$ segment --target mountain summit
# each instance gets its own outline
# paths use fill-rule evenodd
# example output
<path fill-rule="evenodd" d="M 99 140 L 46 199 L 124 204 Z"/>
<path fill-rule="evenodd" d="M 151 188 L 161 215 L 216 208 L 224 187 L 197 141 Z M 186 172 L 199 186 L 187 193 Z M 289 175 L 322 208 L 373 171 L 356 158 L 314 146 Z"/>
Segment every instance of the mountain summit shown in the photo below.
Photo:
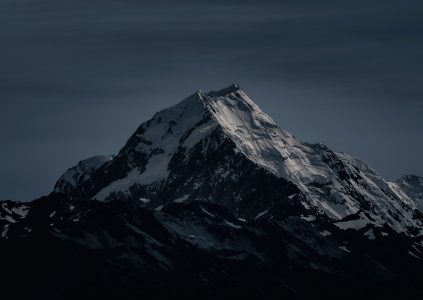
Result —
<path fill-rule="evenodd" d="M 363 211 L 367 217 L 361 223 L 387 224 L 398 232 L 414 235 L 422 233 L 422 223 L 415 210 L 419 208 L 418 201 L 401 190 L 400 185 L 386 181 L 364 162 L 342 153 L 338 153 L 321 144 L 308 144 L 297 140 L 290 134 L 280 129 L 274 120 L 261 110 L 236 83 L 226 88 L 208 93 L 197 92 L 172 107 L 156 113 L 151 120 L 143 123 L 132 136 L 116 157 L 99 164 L 92 164 L 89 175 L 84 171 L 84 179 L 77 184 L 65 174 L 56 185 L 55 191 L 75 195 L 83 196 L 103 201 L 115 199 L 140 199 L 149 207 L 158 208 L 172 202 L 193 201 L 197 200 L 223 204 L 243 218 L 254 218 L 263 211 L 270 212 L 288 197 L 287 201 L 304 207 L 313 218 L 322 214 L 336 221 Z M 262 190 L 253 183 L 264 177 L 270 182 L 280 182 L 276 185 L 284 188 L 276 196 L 269 195 L 269 189 Z"/>
<path fill-rule="evenodd" d="M 205 93 L 198 91 L 174 106 L 156 113 L 153 118 L 141 124 L 117 155 L 102 155 L 84 160 L 68 170 L 59 178 L 52 193 L 28 203 L 0 201 L 0 262 L 3 274 L 1 284 L 14 293 L 13 299 L 84 299 L 93 297 L 103 299 L 341 299 L 373 298 L 377 299 L 422 298 L 423 252 L 422 178 L 410 175 L 393 182 L 386 181 L 363 161 L 331 150 L 324 145 L 303 143 L 284 131 L 248 97 L 238 85 L 234 84 L 221 90 Z"/>

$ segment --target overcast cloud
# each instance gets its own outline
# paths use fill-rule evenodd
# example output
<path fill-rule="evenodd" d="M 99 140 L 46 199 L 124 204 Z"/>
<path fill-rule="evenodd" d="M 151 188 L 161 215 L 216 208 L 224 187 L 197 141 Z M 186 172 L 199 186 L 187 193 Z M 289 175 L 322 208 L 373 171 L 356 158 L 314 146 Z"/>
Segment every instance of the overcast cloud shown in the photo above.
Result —
<path fill-rule="evenodd" d="M 423 120 L 423 38 L 423 1 L 315 1 L 311 0 L 289 1 L 199 1 L 25 0 L 0 0 L 0 199 L 29 200 L 49 192 L 58 176 L 81 159 L 98 154 L 116 153 L 139 124 L 152 116 L 154 112 L 179 101 L 199 88 L 206 91 L 238 82 L 254 100 L 284 128 L 301 140 L 325 143 L 336 150 L 346 152 L 364 159 L 389 180 L 410 173 L 423 175 Z"/>

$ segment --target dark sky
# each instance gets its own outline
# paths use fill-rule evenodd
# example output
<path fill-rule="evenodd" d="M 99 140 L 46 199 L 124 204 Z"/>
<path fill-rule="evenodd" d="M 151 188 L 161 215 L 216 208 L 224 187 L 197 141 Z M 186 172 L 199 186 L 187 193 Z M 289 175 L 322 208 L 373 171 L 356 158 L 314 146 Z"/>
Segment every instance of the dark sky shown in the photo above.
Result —
<path fill-rule="evenodd" d="M 411 172 L 423 176 L 423 80 L 423 0 L 348 1 L 310 0 L 275 1 L 217 0 L 205 2 L 196 1 L 76 0 L 0 0 L 0 199 L 29 200 L 49 192 L 58 176 L 77 161 L 96 154 L 116 153 L 136 127 L 158 110 L 177 102 L 198 89 L 206 91 L 238 82 L 254 100 L 285 129 L 304 141 L 325 143 L 333 148 L 363 158 L 389 180 Z"/>

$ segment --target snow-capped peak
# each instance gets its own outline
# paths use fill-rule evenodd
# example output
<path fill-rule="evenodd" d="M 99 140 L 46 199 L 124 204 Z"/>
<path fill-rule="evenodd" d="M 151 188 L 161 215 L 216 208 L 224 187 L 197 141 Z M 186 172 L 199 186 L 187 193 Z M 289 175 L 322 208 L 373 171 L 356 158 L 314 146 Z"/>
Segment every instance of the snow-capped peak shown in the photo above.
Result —
<path fill-rule="evenodd" d="M 81 176 L 71 172 L 70 177 L 78 177 L 71 183 L 79 184 L 84 181 L 82 190 L 89 188 L 91 192 L 90 197 L 100 200 L 113 199 L 117 197 L 157 198 L 162 193 L 179 192 L 181 184 L 185 186 L 190 182 L 194 191 L 199 187 L 194 174 L 184 174 L 187 182 L 172 186 L 182 174 L 175 174 L 175 168 L 182 167 L 186 164 L 208 168 L 204 171 L 219 184 L 219 178 L 227 181 L 228 171 L 221 165 L 234 155 L 231 148 L 259 168 L 265 170 L 277 178 L 282 178 L 296 185 L 306 198 L 305 207 L 313 207 L 331 218 L 338 220 L 362 210 L 379 224 L 386 224 L 398 231 L 406 232 L 413 228 L 421 228 L 421 220 L 414 218 L 415 204 L 398 185 L 386 181 L 364 162 L 341 153 L 337 153 L 322 144 L 308 144 L 297 140 L 290 134 L 280 129 L 274 120 L 260 109 L 236 83 L 226 88 L 206 93 L 198 91 L 174 106 L 156 113 L 152 119 L 142 124 L 115 158 Z M 210 151 L 217 151 L 223 140 L 230 144 L 226 157 L 218 156 L 219 162 L 213 156 L 213 163 L 202 164 L 199 160 L 205 159 Z M 176 195 L 173 200 L 183 197 L 189 201 L 190 195 L 185 189 L 184 194 Z M 161 206 L 163 202 L 148 201 L 149 205 Z M 94 174 L 95 180 L 89 179 Z M 198 170 L 190 169 L 192 173 Z"/>
<path fill-rule="evenodd" d="M 288 133 L 281 130 L 273 119 L 263 112 L 248 96 L 248 95 L 235 84 L 229 87 L 216 92 L 212 92 L 202 96 L 206 106 L 211 113 L 213 118 L 237 145 L 238 149 L 253 161 L 259 165 L 267 169 L 276 175 L 284 175 L 285 169 L 280 167 L 280 162 L 288 157 L 287 147 L 297 145 L 295 139 Z"/>
<path fill-rule="evenodd" d="M 280 129 L 274 120 L 258 107 L 237 84 L 220 91 L 203 95 L 204 102 L 215 120 L 236 145 L 238 150 L 255 163 L 276 175 L 295 183 L 308 197 L 311 203 L 332 218 L 340 219 L 350 214 L 354 214 L 365 206 L 371 207 L 370 214 L 381 223 L 386 223 L 400 231 L 406 231 L 407 226 L 420 225 L 420 221 L 413 222 L 413 203 L 409 199 L 399 196 L 393 187 L 364 162 L 342 153 L 337 153 L 320 144 L 312 145 L 298 141 L 290 134 Z M 399 214 L 407 216 L 399 222 L 395 216 Z M 391 215 L 388 211 L 395 212 Z"/>
<path fill-rule="evenodd" d="M 219 97 L 226 96 L 230 94 L 238 91 L 241 90 L 240 86 L 236 83 L 234 83 L 229 86 L 220 90 L 214 91 L 210 91 L 210 92 L 206 94 L 211 97 Z"/>
<path fill-rule="evenodd" d="M 265 168 L 276 175 L 281 175 L 283 169 L 279 165 L 284 158 L 289 155 L 286 150 L 288 144 L 295 145 L 295 140 L 291 135 L 279 129 L 276 123 L 257 106 L 237 84 L 233 84 L 228 87 L 220 90 L 207 93 L 198 91 L 174 106 L 156 113 L 150 121 L 143 123 L 137 131 L 131 138 L 127 145 L 135 145 L 121 151 L 119 155 L 125 155 L 130 151 L 134 150 L 142 153 L 149 158 L 147 164 L 143 169 L 133 168 L 124 179 L 115 181 L 97 194 L 95 198 L 104 199 L 114 191 L 128 190 L 134 184 L 151 184 L 165 179 L 168 175 L 168 166 L 173 156 L 181 146 L 189 149 L 209 135 L 217 128 L 223 131 L 236 145 L 237 149 L 258 165 Z"/>

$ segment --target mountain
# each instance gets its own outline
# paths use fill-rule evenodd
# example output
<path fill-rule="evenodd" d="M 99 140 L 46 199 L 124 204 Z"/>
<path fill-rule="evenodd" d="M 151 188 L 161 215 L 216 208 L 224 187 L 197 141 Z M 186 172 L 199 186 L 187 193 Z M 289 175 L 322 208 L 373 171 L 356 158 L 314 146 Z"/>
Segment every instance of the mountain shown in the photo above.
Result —
<path fill-rule="evenodd" d="M 404 193 L 406 197 L 409 197 L 415 203 L 415 207 L 421 212 L 423 212 L 423 178 L 418 176 L 412 175 L 406 175 L 399 179 L 395 182 L 393 184 L 397 186 L 397 189 Z"/>
<path fill-rule="evenodd" d="M 28 213 L 30 206 L 24 203 L 15 202 L 10 200 L 8 201 L 0 201 L 0 238 L 7 238 L 7 233 L 9 229 L 9 226 L 14 224 L 25 218 Z"/>
<path fill-rule="evenodd" d="M 241 218 L 255 218 L 262 212 L 271 210 L 285 200 L 290 203 L 289 197 L 296 197 L 295 203 L 304 206 L 313 218 L 322 214 L 334 220 L 340 220 L 347 216 L 363 211 L 379 225 L 387 224 L 397 231 L 413 235 L 422 233 L 422 220 L 415 210 L 417 206 L 415 198 L 406 197 L 391 183 L 386 181 L 364 162 L 342 153 L 338 153 L 321 144 L 309 144 L 298 141 L 290 134 L 284 131 L 267 115 L 236 84 L 222 90 L 208 93 L 197 92 L 173 107 L 159 112 L 150 120 L 142 124 L 115 158 L 103 165 L 72 190 L 57 187 L 55 191 L 96 199 L 101 201 L 118 198 L 133 199 L 142 199 L 148 207 L 156 208 L 174 202 L 201 200 L 220 204 L 236 212 Z M 63 177 L 55 187 L 64 185 Z M 74 186 L 71 179 L 66 186 Z"/>
<path fill-rule="evenodd" d="M 390 299 L 422 297 L 423 253 L 422 177 L 406 176 L 395 182 L 385 180 L 363 161 L 331 150 L 325 145 L 303 143 L 283 130 L 251 100 L 239 86 L 235 84 L 221 90 L 205 93 L 198 91 L 174 106 L 156 113 L 151 120 L 142 123 L 117 155 L 98 156 L 82 161 L 65 172 L 58 180 L 51 194 L 28 203 L 8 201 L 0 202 L 0 263 L 5 278 L 1 284 L 13 291 L 15 300 L 36 297 L 46 299 L 68 299 L 93 297 L 105 299 L 159 299 L 163 298 L 252 299 L 324 299 L 370 297 Z"/>
<path fill-rule="evenodd" d="M 58 180 L 55 185 L 54 190 L 56 192 L 67 193 L 71 193 L 76 187 L 80 185 L 91 177 L 95 171 L 107 162 L 111 161 L 113 159 L 113 155 L 98 155 L 85 160 L 81 161 L 75 166 L 67 170 Z"/>

